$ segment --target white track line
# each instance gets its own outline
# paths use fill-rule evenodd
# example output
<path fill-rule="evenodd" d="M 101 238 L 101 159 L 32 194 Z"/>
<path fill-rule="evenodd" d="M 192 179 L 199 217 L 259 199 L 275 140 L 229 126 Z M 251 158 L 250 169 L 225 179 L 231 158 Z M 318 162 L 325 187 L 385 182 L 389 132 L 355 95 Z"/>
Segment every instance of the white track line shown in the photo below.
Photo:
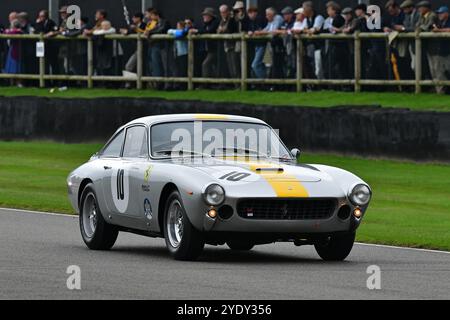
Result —
<path fill-rule="evenodd" d="M 364 243 L 356 242 L 356 244 L 363 246 L 367 246 L 384 248 L 393 249 L 408 250 L 425 252 L 432 253 L 439 253 L 450 254 L 450 252 L 446 251 L 428 249 L 416 248 L 403 247 L 387 245 L 375 244 Z M 26 210 L 6 208 L 1 208 L 0 206 L 0 211 L 7 211 L 20 213 L 41 214 L 41 215 L 56 216 L 72 218 L 78 218 L 76 217 L 78 216 L 74 215 L 55 213 L 44 212 L 36 211 Z"/>
<path fill-rule="evenodd" d="M 63 214 L 59 213 L 55 213 L 36 211 L 26 210 L 7 208 L 1 208 L 0 206 L 0 211 L 7 211 L 20 213 L 24 213 L 37 214 L 53 216 L 68 217 L 76 218 L 78 217 L 77 215 Z"/>
<path fill-rule="evenodd" d="M 441 253 L 450 254 L 450 252 L 448 251 L 437 250 L 429 249 L 418 248 L 402 247 L 389 245 L 373 244 L 356 242 L 356 244 L 363 246 L 368 246 L 385 248 L 396 249 L 409 250 L 426 252 L 433 253 Z"/>

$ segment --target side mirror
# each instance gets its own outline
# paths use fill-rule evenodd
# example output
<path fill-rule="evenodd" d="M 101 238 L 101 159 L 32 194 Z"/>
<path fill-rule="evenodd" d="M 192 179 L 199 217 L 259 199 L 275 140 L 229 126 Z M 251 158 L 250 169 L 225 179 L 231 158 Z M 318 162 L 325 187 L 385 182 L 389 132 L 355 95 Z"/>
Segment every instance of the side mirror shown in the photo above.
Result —
<path fill-rule="evenodd" d="M 299 159 L 301 155 L 301 151 L 299 149 L 295 148 L 291 150 L 291 153 L 294 158 L 298 160 Z"/>

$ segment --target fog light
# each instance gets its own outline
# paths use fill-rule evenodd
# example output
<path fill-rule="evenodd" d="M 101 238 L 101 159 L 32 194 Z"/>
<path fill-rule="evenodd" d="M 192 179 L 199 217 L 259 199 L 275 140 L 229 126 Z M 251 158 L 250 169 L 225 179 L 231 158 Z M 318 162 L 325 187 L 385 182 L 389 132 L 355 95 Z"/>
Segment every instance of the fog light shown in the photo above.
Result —
<path fill-rule="evenodd" d="M 362 212 L 360 208 L 355 208 L 353 213 L 355 217 L 359 219 L 360 217 L 361 219 L 362 213 Z"/>
<path fill-rule="evenodd" d="M 210 218 L 215 219 L 217 217 L 217 213 L 216 209 L 213 208 L 209 210 L 207 214 Z"/>

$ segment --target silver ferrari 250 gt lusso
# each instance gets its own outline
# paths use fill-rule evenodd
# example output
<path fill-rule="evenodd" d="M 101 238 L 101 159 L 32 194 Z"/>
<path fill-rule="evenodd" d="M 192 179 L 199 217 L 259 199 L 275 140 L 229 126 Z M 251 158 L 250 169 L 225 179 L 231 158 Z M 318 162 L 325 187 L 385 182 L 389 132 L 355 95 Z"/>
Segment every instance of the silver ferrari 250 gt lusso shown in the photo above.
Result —
<path fill-rule="evenodd" d="M 369 185 L 350 172 L 331 166 L 301 163 L 299 149 L 288 150 L 274 129 L 261 120 L 239 116 L 207 114 L 154 115 L 135 120 L 120 128 L 103 148 L 86 163 L 70 173 L 67 181 L 70 201 L 78 213 L 82 238 L 89 248 L 95 250 L 108 250 L 114 245 L 119 232 L 130 232 L 141 235 L 164 238 L 169 252 L 177 260 L 195 260 L 200 256 L 205 244 L 214 245 L 226 245 L 233 250 L 251 250 L 254 246 L 281 241 L 292 242 L 296 245 L 314 245 L 319 256 L 325 260 L 344 260 L 352 250 L 356 231 L 363 219 L 372 195 Z"/>

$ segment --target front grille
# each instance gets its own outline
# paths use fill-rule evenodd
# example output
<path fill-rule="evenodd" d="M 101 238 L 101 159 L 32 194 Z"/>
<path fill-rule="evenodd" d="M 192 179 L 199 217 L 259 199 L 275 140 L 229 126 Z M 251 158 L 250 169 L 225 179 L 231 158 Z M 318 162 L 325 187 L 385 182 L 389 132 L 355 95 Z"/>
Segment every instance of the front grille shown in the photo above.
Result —
<path fill-rule="evenodd" d="M 239 216 L 246 219 L 261 220 L 305 220 L 326 219 L 332 216 L 337 206 L 337 199 L 260 199 L 256 198 L 254 199 L 245 199 L 238 201 L 237 210 Z"/>

